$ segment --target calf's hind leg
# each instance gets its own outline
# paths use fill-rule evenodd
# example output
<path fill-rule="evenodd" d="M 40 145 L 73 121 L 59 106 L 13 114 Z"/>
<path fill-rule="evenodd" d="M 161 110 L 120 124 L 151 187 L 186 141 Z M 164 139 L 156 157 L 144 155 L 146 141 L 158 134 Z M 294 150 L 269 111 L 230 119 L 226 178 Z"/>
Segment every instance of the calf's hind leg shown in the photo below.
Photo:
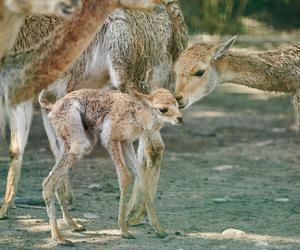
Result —
<path fill-rule="evenodd" d="M 44 126 L 49 142 L 51 150 L 54 155 L 56 162 L 60 157 L 60 147 L 61 147 L 60 143 L 57 138 L 48 117 L 48 113 L 45 109 L 41 108 L 41 110 L 43 121 Z M 71 207 L 74 205 L 74 197 L 70 181 L 68 176 L 66 176 L 63 181 L 65 185 L 65 190 L 64 194 L 68 202 L 68 206 Z M 42 91 L 41 95 L 46 92 Z"/>
<path fill-rule="evenodd" d="M 69 211 L 68 207 L 68 203 L 66 197 L 67 197 L 66 192 L 67 192 L 65 182 L 66 175 L 62 179 L 62 181 L 60 181 L 56 190 L 56 196 L 60 205 L 65 223 L 71 227 L 77 232 L 84 231 L 86 230 L 83 225 L 76 223 L 73 219 Z"/>
<path fill-rule="evenodd" d="M 58 229 L 54 207 L 55 195 L 56 192 L 66 223 L 75 229 L 81 231 L 85 229 L 80 225 L 74 222 L 68 210 L 64 192 L 65 185 L 63 180 L 67 175 L 69 170 L 77 159 L 78 161 L 87 152 L 91 149 L 92 145 L 86 135 L 82 124 L 80 112 L 75 108 L 65 113 L 63 121 L 54 121 L 56 134 L 58 138 L 66 138 L 62 142 L 62 148 L 63 152 L 53 169 L 43 183 L 43 196 L 45 200 L 48 214 L 50 222 L 52 239 L 58 244 L 65 245 L 71 245 L 72 242 L 65 240 L 61 235 Z"/>
<path fill-rule="evenodd" d="M 68 245 L 69 247 L 73 243 L 63 238 L 59 231 L 56 218 L 55 205 L 55 192 L 57 188 L 59 183 L 62 179 L 62 176 L 67 174 L 69 168 L 72 164 L 72 158 L 68 158 L 68 154 L 64 153 L 58 161 L 43 183 L 43 197 L 45 201 L 51 229 L 51 236 L 54 243 L 62 245 Z"/>

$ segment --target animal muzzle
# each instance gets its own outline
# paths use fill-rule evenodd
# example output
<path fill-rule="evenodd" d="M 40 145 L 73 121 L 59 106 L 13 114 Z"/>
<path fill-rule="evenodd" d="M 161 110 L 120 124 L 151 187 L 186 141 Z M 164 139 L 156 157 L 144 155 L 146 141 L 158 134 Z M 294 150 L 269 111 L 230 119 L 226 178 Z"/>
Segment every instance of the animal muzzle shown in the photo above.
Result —
<path fill-rule="evenodd" d="M 176 123 L 179 124 L 183 124 L 183 116 L 178 116 L 176 119 Z"/>
<path fill-rule="evenodd" d="M 187 106 L 188 102 L 187 100 L 184 100 L 183 96 L 175 96 L 176 99 L 179 105 L 179 108 L 182 109 L 183 109 Z"/>

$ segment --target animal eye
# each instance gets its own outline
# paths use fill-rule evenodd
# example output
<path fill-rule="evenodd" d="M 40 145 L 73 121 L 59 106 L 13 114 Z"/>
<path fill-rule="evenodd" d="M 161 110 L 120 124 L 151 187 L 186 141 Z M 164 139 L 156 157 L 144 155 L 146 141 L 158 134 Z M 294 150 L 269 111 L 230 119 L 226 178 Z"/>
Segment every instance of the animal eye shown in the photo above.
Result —
<path fill-rule="evenodd" d="M 158 110 L 162 113 L 167 113 L 168 112 L 168 108 L 161 108 Z"/>
<path fill-rule="evenodd" d="M 204 75 L 205 71 L 206 70 L 201 70 L 197 71 L 194 75 L 194 76 L 201 77 Z"/>

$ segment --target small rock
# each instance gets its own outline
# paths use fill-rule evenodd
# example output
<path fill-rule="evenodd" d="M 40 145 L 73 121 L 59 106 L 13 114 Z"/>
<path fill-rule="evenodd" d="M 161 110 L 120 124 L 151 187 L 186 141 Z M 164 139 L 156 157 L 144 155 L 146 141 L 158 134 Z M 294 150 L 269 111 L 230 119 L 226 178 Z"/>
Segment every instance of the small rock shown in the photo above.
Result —
<path fill-rule="evenodd" d="M 236 166 L 228 165 L 219 165 L 221 166 L 214 167 L 214 169 L 221 172 L 222 171 L 224 171 L 229 170 L 234 168 Z"/>
<path fill-rule="evenodd" d="M 274 133 L 283 133 L 287 131 L 287 128 L 272 128 L 271 132 L 272 131 Z"/>
<path fill-rule="evenodd" d="M 217 203 L 221 203 L 228 202 L 228 199 L 224 198 L 214 198 L 213 201 Z"/>
<path fill-rule="evenodd" d="M 278 198 L 273 201 L 278 202 L 285 203 L 290 201 L 290 199 L 288 198 Z"/>
<path fill-rule="evenodd" d="M 221 234 L 225 236 L 245 236 L 246 234 L 246 233 L 240 230 L 236 229 L 230 229 L 232 228 L 224 230 Z"/>
<path fill-rule="evenodd" d="M 97 219 L 100 217 L 96 214 L 90 213 L 85 213 L 83 214 L 84 218 L 89 219 Z"/>
<path fill-rule="evenodd" d="M 264 147 L 272 144 L 275 142 L 272 140 L 265 140 L 267 141 L 258 142 L 253 144 L 253 147 Z"/>
<path fill-rule="evenodd" d="M 102 187 L 98 184 L 92 184 L 87 187 L 90 189 L 99 189 Z"/>

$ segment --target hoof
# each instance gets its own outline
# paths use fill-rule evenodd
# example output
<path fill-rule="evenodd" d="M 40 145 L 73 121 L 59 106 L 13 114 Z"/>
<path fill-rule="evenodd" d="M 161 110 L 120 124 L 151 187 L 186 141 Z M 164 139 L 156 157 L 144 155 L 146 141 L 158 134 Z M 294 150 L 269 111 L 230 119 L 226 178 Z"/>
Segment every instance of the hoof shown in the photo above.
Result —
<path fill-rule="evenodd" d="M 73 242 L 69 241 L 70 240 L 60 239 L 52 239 L 51 247 L 52 246 L 66 246 L 70 247 L 74 246 Z"/>
<path fill-rule="evenodd" d="M 169 234 L 164 231 L 159 231 L 161 232 L 156 232 L 156 235 L 160 238 L 166 238 L 168 235 Z"/>
<path fill-rule="evenodd" d="M 135 238 L 132 234 L 128 233 L 124 234 L 122 233 L 121 235 L 123 239 L 135 239 Z"/>
<path fill-rule="evenodd" d="M 2 216 L 0 216 L 0 220 L 8 220 L 10 218 L 6 215 Z"/>
<path fill-rule="evenodd" d="M 5 220 L 9 219 L 8 215 L 6 213 L 2 214 L 1 212 L 0 216 L 0 220 Z"/>
<path fill-rule="evenodd" d="M 76 227 L 73 231 L 74 232 L 81 232 L 86 231 L 86 229 L 83 225 L 79 225 L 77 229 Z"/>

